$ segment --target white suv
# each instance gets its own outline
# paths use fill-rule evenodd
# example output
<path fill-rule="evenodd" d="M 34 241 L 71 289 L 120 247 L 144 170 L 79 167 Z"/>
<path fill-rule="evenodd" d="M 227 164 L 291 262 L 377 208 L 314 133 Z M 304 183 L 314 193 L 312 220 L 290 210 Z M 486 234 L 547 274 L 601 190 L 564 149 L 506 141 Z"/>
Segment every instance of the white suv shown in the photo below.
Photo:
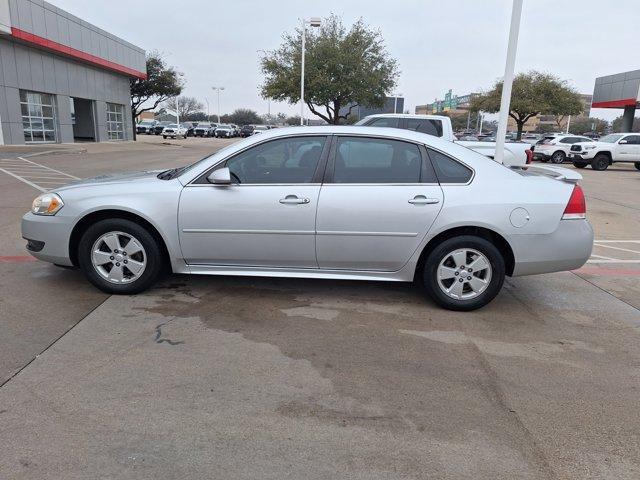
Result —
<path fill-rule="evenodd" d="M 533 155 L 535 160 L 539 160 L 543 162 L 551 161 L 552 163 L 561 164 L 569 157 L 571 145 L 581 142 L 592 142 L 593 140 L 588 137 L 568 134 L 555 134 L 544 137 L 535 144 Z"/>
<path fill-rule="evenodd" d="M 606 169 L 615 162 L 620 162 L 633 163 L 636 169 L 640 170 L 640 133 L 618 133 L 605 136 L 596 141 L 576 143 L 570 147 L 570 159 L 577 168 L 583 168 L 591 163 L 592 169 L 601 171 Z"/>

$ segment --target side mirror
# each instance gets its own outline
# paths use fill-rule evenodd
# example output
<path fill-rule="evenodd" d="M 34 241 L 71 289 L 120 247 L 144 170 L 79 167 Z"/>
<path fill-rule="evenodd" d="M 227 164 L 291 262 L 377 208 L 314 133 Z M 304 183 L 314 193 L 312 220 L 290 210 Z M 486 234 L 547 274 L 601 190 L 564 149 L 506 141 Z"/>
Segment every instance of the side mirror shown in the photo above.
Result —
<path fill-rule="evenodd" d="M 216 169 L 207 177 L 207 181 L 212 184 L 221 185 L 227 185 L 231 184 L 231 176 L 229 168 L 225 167 L 224 168 Z"/>
<path fill-rule="evenodd" d="M 623 139 L 618 142 L 620 144 L 627 144 L 628 142 L 629 141 Z"/>

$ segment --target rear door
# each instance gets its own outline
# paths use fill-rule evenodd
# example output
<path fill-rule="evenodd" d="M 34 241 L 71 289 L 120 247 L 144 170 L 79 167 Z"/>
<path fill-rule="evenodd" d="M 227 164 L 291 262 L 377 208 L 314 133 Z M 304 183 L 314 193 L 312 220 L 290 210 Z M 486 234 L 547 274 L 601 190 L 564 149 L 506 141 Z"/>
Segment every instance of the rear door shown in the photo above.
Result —
<path fill-rule="evenodd" d="M 622 139 L 626 140 L 627 144 L 618 144 L 618 152 L 619 152 L 617 160 L 622 161 L 635 162 L 640 161 L 640 135 L 628 135 Z"/>
<path fill-rule="evenodd" d="M 316 249 L 319 268 L 330 269 L 396 271 L 403 267 L 416 250 L 442 208 L 443 195 L 423 146 L 400 140 L 363 136 L 335 136 L 324 181 L 320 194 L 316 224 Z"/>

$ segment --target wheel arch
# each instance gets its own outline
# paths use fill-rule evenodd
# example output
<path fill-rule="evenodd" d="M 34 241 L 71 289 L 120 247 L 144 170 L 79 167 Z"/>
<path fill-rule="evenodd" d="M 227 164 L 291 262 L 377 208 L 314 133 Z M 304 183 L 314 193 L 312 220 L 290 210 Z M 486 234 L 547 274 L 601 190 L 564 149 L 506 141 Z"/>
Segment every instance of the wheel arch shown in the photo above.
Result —
<path fill-rule="evenodd" d="M 166 241 L 155 226 L 149 221 L 140 215 L 126 210 L 114 209 L 103 209 L 90 212 L 81 218 L 75 225 L 71 233 L 69 243 L 69 256 L 74 266 L 78 266 L 78 247 L 82 236 L 89 227 L 99 221 L 107 219 L 123 219 L 132 221 L 146 228 L 159 244 L 161 249 L 164 263 L 167 268 L 171 268 L 169 255 Z"/>
<path fill-rule="evenodd" d="M 515 258 L 512 247 L 509 243 L 502 235 L 495 231 L 485 227 L 470 225 L 458 226 L 442 231 L 429 240 L 423 249 L 417 263 L 414 278 L 418 278 L 423 267 L 427 256 L 437 245 L 450 238 L 463 235 L 473 235 L 487 240 L 496 246 L 502 255 L 505 262 L 506 271 L 506 275 L 512 276 L 515 266 Z"/>
<path fill-rule="evenodd" d="M 594 158 L 598 156 L 599 155 L 604 155 L 608 157 L 609 161 L 609 165 L 612 165 L 612 153 L 609 151 L 598 151 L 594 156 Z"/>

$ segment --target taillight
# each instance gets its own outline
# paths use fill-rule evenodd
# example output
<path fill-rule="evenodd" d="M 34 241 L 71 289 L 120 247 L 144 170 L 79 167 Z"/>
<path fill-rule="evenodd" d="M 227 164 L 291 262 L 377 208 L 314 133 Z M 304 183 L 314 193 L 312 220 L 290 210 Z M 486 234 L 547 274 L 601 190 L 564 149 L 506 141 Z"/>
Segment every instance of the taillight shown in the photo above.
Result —
<path fill-rule="evenodd" d="M 586 219 L 586 203 L 584 194 L 581 186 L 576 184 L 563 214 L 562 219 Z"/>
<path fill-rule="evenodd" d="M 527 149 L 526 151 L 525 149 L 526 157 L 526 164 L 531 164 L 533 159 L 533 153 L 532 149 Z"/>

